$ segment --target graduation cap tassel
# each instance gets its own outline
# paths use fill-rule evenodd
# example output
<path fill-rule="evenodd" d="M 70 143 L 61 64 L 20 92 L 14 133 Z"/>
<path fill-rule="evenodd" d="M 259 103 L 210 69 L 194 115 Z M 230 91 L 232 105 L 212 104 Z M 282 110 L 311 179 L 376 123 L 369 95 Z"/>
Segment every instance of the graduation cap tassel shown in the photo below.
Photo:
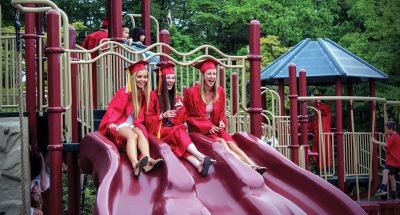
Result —
<path fill-rule="evenodd" d="M 158 90 L 157 94 L 160 95 L 161 95 L 162 85 L 162 73 L 160 69 L 159 71 L 159 79 L 158 86 Z"/>
<path fill-rule="evenodd" d="M 131 92 L 132 90 L 130 78 L 130 72 L 128 68 L 126 71 L 126 79 L 128 92 Z"/>

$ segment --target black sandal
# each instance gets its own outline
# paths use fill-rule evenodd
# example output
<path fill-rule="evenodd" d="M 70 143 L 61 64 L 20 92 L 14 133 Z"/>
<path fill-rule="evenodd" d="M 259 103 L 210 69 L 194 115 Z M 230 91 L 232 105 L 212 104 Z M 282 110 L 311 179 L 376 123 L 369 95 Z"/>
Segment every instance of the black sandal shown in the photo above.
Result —
<path fill-rule="evenodd" d="M 153 158 L 150 158 L 148 164 L 141 168 L 143 168 L 143 169 L 146 173 L 152 170 L 152 169 L 160 167 L 164 162 L 164 160 L 162 159 L 158 159 L 154 160 Z M 151 161 L 155 162 L 152 164 L 150 164 Z"/>
<path fill-rule="evenodd" d="M 148 161 L 148 156 L 145 156 L 141 158 L 136 165 L 136 167 L 134 169 L 134 175 L 137 177 L 139 177 L 140 173 L 142 168 L 147 165 Z"/>
<path fill-rule="evenodd" d="M 200 174 L 204 177 L 208 175 L 209 167 L 216 161 L 213 161 L 210 157 L 206 156 L 206 158 L 205 156 L 202 164 L 203 168 Z"/>
<path fill-rule="evenodd" d="M 250 166 L 250 167 L 261 175 L 263 175 L 267 170 L 267 168 L 266 167 L 262 167 L 255 165 L 254 165 Z"/>

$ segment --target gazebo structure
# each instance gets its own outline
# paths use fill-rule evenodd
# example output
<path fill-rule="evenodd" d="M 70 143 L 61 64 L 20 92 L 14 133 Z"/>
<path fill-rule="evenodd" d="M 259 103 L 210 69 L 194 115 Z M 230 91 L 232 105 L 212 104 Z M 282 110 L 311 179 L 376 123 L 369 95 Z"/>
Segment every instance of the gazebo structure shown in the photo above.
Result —
<path fill-rule="evenodd" d="M 315 42 L 308 38 L 299 43 L 268 66 L 261 71 L 261 77 L 262 85 L 278 85 L 278 93 L 281 99 L 281 107 L 284 107 L 284 84 L 295 91 L 290 90 L 289 97 L 291 101 L 293 97 L 297 100 L 297 80 L 290 82 L 290 76 L 299 77 L 300 88 L 299 96 L 306 96 L 306 82 L 310 85 L 335 85 L 336 96 L 342 96 L 342 85 L 344 82 L 347 86 L 347 96 L 353 96 L 353 83 L 369 82 L 369 96 L 376 97 L 376 92 L 375 81 L 388 79 L 388 75 L 368 63 L 329 39 L 324 39 L 318 38 Z M 335 104 L 336 114 L 336 128 L 335 135 L 337 140 L 338 166 L 343 166 L 343 144 L 342 111 L 342 100 L 337 99 Z M 374 161 L 373 165 L 374 189 L 377 184 L 377 174 L 378 168 L 376 159 L 377 151 L 377 146 L 373 145 L 373 151 Z M 344 172 L 343 168 L 338 168 L 338 183 L 339 189 L 344 190 Z M 301 112 L 306 110 L 301 105 L 300 118 L 300 124 L 306 125 L 307 119 L 307 112 Z M 375 112 L 376 105 L 372 102 L 370 103 L 371 115 Z M 307 144 L 307 140 L 300 139 L 300 144 Z M 304 72 L 296 71 L 296 67 L 305 70 Z M 282 108 L 280 114 L 284 115 L 284 108 Z M 293 111 L 291 102 L 291 115 Z M 306 70 L 307 78 L 305 78 L 305 72 Z M 297 114 L 297 104 L 296 106 L 296 116 Z"/>

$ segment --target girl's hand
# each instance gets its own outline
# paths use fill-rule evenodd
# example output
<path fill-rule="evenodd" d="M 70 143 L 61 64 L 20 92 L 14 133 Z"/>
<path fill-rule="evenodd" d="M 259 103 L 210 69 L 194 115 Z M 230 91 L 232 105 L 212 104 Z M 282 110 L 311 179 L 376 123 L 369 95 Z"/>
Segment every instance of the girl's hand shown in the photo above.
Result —
<path fill-rule="evenodd" d="M 225 128 L 225 124 L 222 119 L 221 121 L 220 119 L 219 123 L 219 127 L 222 129 Z"/>
<path fill-rule="evenodd" d="M 182 102 L 179 100 L 178 100 L 174 106 L 176 110 L 178 110 L 182 108 L 183 106 Z"/>
<path fill-rule="evenodd" d="M 171 110 L 164 112 L 162 115 L 163 118 L 172 118 L 176 117 L 176 111 L 174 110 Z"/>
<path fill-rule="evenodd" d="M 109 129 L 116 129 L 117 127 L 117 125 L 113 123 L 109 125 Z"/>
<path fill-rule="evenodd" d="M 213 126 L 210 131 L 210 134 L 212 134 L 220 132 L 222 129 L 222 128 L 215 126 Z"/>

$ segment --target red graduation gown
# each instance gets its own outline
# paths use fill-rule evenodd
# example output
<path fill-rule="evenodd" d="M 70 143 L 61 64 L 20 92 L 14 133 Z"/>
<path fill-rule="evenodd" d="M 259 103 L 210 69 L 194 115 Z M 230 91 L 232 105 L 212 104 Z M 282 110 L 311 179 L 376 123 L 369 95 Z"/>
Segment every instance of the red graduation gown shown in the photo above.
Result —
<path fill-rule="evenodd" d="M 236 143 L 232 138 L 226 131 L 225 129 L 217 133 L 213 134 L 209 133 L 211 129 L 214 125 L 217 126 L 219 125 L 219 121 L 222 120 L 227 126 L 227 119 L 225 113 L 226 98 L 224 91 L 222 87 L 218 87 L 218 93 L 219 97 L 217 101 L 213 104 L 213 110 L 211 114 L 211 118 L 209 120 L 206 115 L 206 105 L 203 101 L 200 94 L 200 86 L 197 84 L 191 88 L 187 89 L 184 98 L 184 105 L 186 109 L 186 119 L 188 126 L 190 132 L 197 132 L 207 136 L 215 140 L 219 137 L 227 141 L 230 141 L 236 144 Z"/>
<path fill-rule="evenodd" d="M 323 133 L 331 132 L 331 116 L 330 105 L 328 104 L 315 102 L 314 105 L 316 108 L 321 110 L 321 114 L 322 128 Z M 314 134 L 313 143 L 311 148 L 312 152 L 316 152 L 319 153 L 319 143 L 318 145 L 319 139 L 318 118 L 318 117 L 317 113 L 316 113 L 312 122 L 312 130 Z M 333 159 L 332 143 L 330 138 L 329 137 L 325 137 L 325 161 L 328 168 L 331 168 L 333 164 Z M 319 167 L 319 163 L 318 159 L 314 156 L 313 160 L 316 166 Z M 323 155 L 319 155 L 320 158 Z M 329 166 L 329 162 L 330 160 L 330 164 Z"/>
<path fill-rule="evenodd" d="M 145 115 L 146 121 L 146 127 L 149 133 L 154 135 L 158 137 L 163 141 L 170 145 L 171 149 L 177 156 L 186 158 L 190 154 L 185 153 L 189 144 L 192 142 L 190 138 L 186 133 L 187 127 L 183 124 L 185 116 L 185 109 L 183 106 L 178 112 L 177 117 L 169 119 L 174 126 L 168 126 L 159 119 L 161 113 L 156 91 L 151 91 L 151 97 L 149 107 Z M 182 103 L 182 100 L 178 95 L 176 98 L 176 102 L 181 101 Z"/>
<path fill-rule="evenodd" d="M 99 132 L 104 135 L 112 141 L 116 146 L 120 150 L 125 150 L 126 146 L 126 139 L 119 135 L 116 129 L 109 129 L 109 125 L 113 123 L 118 125 L 126 121 L 129 116 L 133 111 L 132 98 L 132 94 L 126 90 L 126 87 L 124 87 L 117 91 L 108 106 L 105 114 L 103 117 L 99 127 Z M 137 117 L 135 117 L 133 124 L 136 127 L 140 128 L 145 136 L 148 137 L 147 131 L 143 124 L 144 122 L 144 110 L 146 109 L 145 102 L 145 96 L 142 96 L 142 106 Z"/>
<path fill-rule="evenodd" d="M 101 40 L 105 38 L 108 38 L 108 32 L 107 32 L 103 30 L 99 30 L 97 31 L 92 33 L 86 36 L 81 46 L 86 49 L 92 49 L 98 46 Z M 92 52 L 91 55 L 92 58 L 98 56 L 98 52 Z"/>
<path fill-rule="evenodd" d="M 81 46 L 84 48 L 89 50 L 94 48 L 98 46 L 101 40 L 108 37 L 108 33 L 103 30 L 99 30 L 88 35 L 84 40 Z M 97 68 L 96 63 L 95 61 L 92 65 L 92 80 L 94 80 L 92 85 L 93 99 L 93 103 L 95 109 L 97 106 L 97 82 L 96 84 L 97 76 Z M 95 52 L 91 52 L 90 54 L 92 59 L 98 56 L 99 52 L 97 51 Z"/>

